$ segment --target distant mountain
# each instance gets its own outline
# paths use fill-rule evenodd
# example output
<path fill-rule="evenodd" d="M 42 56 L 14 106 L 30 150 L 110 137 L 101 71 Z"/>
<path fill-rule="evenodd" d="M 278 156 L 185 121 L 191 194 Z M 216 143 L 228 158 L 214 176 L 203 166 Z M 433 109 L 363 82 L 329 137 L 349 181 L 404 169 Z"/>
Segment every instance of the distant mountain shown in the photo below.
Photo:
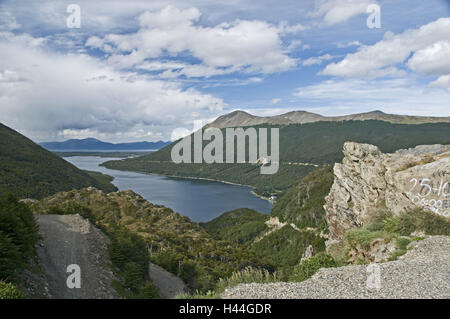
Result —
<path fill-rule="evenodd" d="M 37 199 L 48 196 L 60 191 L 65 191 L 92 186 L 105 191 L 110 192 L 118 189 L 109 182 L 113 179 L 106 175 L 100 173 L 83 171 L 58 156 L 34 143 L 34 142 L 10 128 L 5 126 L 0 123 L 0 194 L 11 193 L 20 198 L 33 198 Z"/>
<path fill-rule="evenodd" d="M 450 123 L 450 117 L 427 117 L 389 114 L 376 110 L 376 111 L 339 116 L 329 117 L 305 111 L 294 111 L 279 115 L 266 117 L 256 116 L 243 111 L 238 110 L 219 117 L 214 121 L 205 127 L 214 127 L 221 128 L 232 127 L 251 126 L 263 124 L 285 125 L 310 123 L 320 121 L 336 121 L 359 120 L 380 120 L 400 124 L 411 124 L 434 123 L 443 122 Z"/>
<path fill-rule="evenodd" d="M 71 150 L 94 150 L 115 151 L 122 150 L 120 151 L 133 150 L 157 150 L 171 143 L 169 142 L 160 141 L 156 142 L 145 142 L 123 143 L 112 143 L 104 142 L 94 138 L 88 138 L 84 139 L 72 139 L 62 142 L 44 142 L 39 144 L 47 149 L 52 151 Z"/>

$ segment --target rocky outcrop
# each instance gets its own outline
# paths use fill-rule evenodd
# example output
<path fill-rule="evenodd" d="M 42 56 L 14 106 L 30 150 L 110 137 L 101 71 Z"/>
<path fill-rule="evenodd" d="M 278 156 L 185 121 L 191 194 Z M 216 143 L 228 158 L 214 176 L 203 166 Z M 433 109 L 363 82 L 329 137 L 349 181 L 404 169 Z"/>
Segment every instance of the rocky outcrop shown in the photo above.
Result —
<path fill-rule="evenodd" d="M 384 238 L 374 238 L 368 245 L 368 247 L 364 247 L 363 245 L 359 244 L 356 245 L 349 250 L 347 262 L 350 264 L 359 264 L 361 261 L 369 263 L 376 262 L 376 263 L 388 261 L 392 255 L 398 248 L 395 242 L 391 240 Z"/>
<path fill-rule="evenodd" d="M 397 215 L 416 208 L 421 208 L 449 218 L 450 186 L 450 147 L 441 145 L 427 145 L 405 150 L 400 150 L 391 154 L 384 154 L 376 146 L 351 142 L 346 142 L 343 149 L 344 157 L 342 162 L 334 165 L 334 182 L 325 203 L 324 207 L 330 231 L 330 239 L 327 244 L 342 240 L 347 229 L 364 226 L 368 221 L 372 213 L 382 209 L 387 210 Z"/>

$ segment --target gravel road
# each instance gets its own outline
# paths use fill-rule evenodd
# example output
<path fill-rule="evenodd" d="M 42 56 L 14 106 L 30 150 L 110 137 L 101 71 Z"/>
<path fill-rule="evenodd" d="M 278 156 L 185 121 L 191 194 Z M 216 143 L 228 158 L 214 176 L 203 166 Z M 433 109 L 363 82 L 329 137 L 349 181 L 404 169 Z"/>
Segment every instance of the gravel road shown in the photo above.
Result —
<path fill-rule="evenodd" d="M 115 298 L 116 294 L 111 285 L 114 276 L 111 270 L 108 249 L 109 240 L 101 231 L 91 225 L 89 221 L 77 215 L 35 215 L 39 228 L 39 233 L 43 237 L 37 247 L 37 253 L 41 270 L 40 280 L 42 284 L 30 283 L 31 288 L 26 292 L 29 297 L 67 299 Z M 76 264 L 80 266 L 81 274 L 81 288 L 68 289 L 66 282 L 68 277 L 71 273 L 67 273 L 67 265 Z"/>
<path fill-rule="evenodd" d="M 369 289 L 366 284 L 369 277 L 369 283 L 375 283 L 370 280 L 376 272 L 370 269 L 365 265 L 360 265 L 323 269 L 319 270 L 312 278 L 300 283 L 243 284 L 227 289 L 221 298 L 260 298 L 275 299 L 279 298 L 300 299 L 321 299 L 330 298 L 347 299 L 394 298 L 450 298 L 450 237 L 434 236 L 413 244 L 415 248 L 396 261 L 377 264 L 380 268 L 379 286 L 369 284 Z"/>

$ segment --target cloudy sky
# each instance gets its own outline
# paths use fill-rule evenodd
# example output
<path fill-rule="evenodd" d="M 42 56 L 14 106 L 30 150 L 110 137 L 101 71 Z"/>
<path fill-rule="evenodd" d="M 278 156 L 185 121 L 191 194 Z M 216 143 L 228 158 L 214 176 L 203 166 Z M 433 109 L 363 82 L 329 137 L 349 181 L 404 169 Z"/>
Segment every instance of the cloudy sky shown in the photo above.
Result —
<path fill-rule="evenodd" d="M 212 0 L 170 1 L 112 1 L 32 1 L 0 0 L 0 122 L 17 130 L 38 142 L 74 138 L 94 137 L 113 142 L 169 139 L 185 129 L 192 129 L 193 120 L 209 121 L 220 115 L 239 109 L 258 115 L 273 115 L 294 110 L 305 110 L 327 115 L 341 115 L 378 109 L 388 113 L 437 116 L 450 116 L 450 0 L 444 0 L 352 0 L 280 0 L 276 1 L 230 0 L 220 3 Z M 380 7 L 380 28 L 369 28 L 367 21 L 373 10 L 373 3 Z M 70 3 L 80 7 L 80 28 L 70 28 L 76 23 Z M 369 19 L 369 25 L 374 26 L 375 19 Z"/>

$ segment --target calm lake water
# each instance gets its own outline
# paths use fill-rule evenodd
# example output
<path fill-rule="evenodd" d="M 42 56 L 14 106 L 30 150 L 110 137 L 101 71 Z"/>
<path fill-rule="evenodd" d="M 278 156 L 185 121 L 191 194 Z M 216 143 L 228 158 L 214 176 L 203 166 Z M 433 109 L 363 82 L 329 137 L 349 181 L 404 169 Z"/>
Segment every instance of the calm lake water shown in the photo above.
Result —
<path fill-rule="evenodd" d="M 92 171 L 98 171 L 114 177 L 113 184 L 117 186 L 120 190 L 126 190 L 130 189 L 139 194 L 152 203 L 166 206 L 196 222 L 203 222 L 208 221 L 218 216 L 224 212 L 239 208 L 250 208 L 262 213 L 270 213 L 272 205 L 269 201 L 260 198 L 252 194 L 250 187 L 232 185 L 216 182 L 198 180 L 180 179 L 156 175 L 111 170 L 98 165 L 109 160 L 115 160 L 118 158 L 112 158 L 80 156 L 74 157 L 66 157 L 65 159 L 79 168 Z"/>

